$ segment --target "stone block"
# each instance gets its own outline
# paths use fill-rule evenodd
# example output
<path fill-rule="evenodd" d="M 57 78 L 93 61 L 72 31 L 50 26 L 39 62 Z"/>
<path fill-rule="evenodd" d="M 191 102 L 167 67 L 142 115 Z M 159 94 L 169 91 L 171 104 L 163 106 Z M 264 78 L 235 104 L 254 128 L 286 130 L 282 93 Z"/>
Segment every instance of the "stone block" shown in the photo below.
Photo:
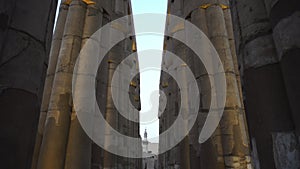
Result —
<path fill-rule="evenodd" d="M 296 12 L 290 16 L 286 18 L 281 20 L 276 26 L 273 31 L 273 35 L 275 44 L 276 46 L 277 52 L 279 56 L 279 57 L 281 61 L 281 58 L 285 53 L 291 49 L 296 48 L 300 48 L 300 33 L 299 29 L 300 25 L 300 11 Z"/>
<path fill-rule="evenodd" d="M 251 41 L 245 45 L 244 52 L 243 61 L 244 69 L 255 68 L 261 67 L 270 64 L 278 63 L 280 61 L 279 60 L 276 53 L 273 38 L 271 35 L 264 35 L 266 36 L 261 36 Z"/>

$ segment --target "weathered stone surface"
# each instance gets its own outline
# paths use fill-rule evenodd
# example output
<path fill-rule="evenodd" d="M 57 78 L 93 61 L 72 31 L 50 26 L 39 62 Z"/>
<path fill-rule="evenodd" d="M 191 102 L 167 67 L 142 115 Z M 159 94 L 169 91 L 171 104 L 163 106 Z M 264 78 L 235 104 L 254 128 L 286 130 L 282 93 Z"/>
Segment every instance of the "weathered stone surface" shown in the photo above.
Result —
<path fill-rule="evenodd" d="M 289 113 L 289 105 L 284 87 L 283 81 L 279 64 L 278 63 L 254 69 L 249 69 L 244 72 L 244 87 L 246 100 L 245 105 L 247 105 L 246 110 L 247 116 L 247 120 L 251 137 L 255 138 L 257 147 L 257 151 L 259 160 L 260 167 L 261 169 L 265 168 L 274 167 L 275 165 L 274 159 L 272 158 L 273 154 L 273 149 L 270 138 L 270 133 L 276 131 L 288 131 L 292 130 L 293 126 L 291 117 Z"/>
<path fill-rule="evenodd" d="M 50 99 L 49 104 L 47 119 L 45 126 L 45 130 L 37 166 L 38 169 L 55 168 L 60 169 L 64 168 L 66 148 L 65 146 L 67 143 L 70 124 L 71 102 L 72 73 L 74 68 L 75 62 L 80 50 L 81 46 L 81 38 L 83 27 L 85 15 L 85 10 L 83 2 L 74 0 L 70 5 L 68 14 L 66 20 L 64 35 L 62 42 L 54 79 L 53 84 L 53 88 Z M 57 142 L 52 142 L 54 138 Z"/>
<path fill-rule="evenodd" d="M 277 52 L 279 56 L 280 60 L 285 53 L 291 49 L 296 48 L 300 48 L 300 31 L 298 31 L 298 30 L 300 26 L 300 12 L 296 12 L 289 17 L 282 19 L 276 26 L 273 31 L 273 35 L 275 44 L 276 46 Z"/>
<path fill-rule="evenodd" d="M 295 169 L 300 168 L 300 156 L 299 145 L 297 137 L 293 132 L 277 132 L 272 134 L 274 159 L 276 167 L 276 168 L 281 169 Z"/>
<path fill-rule="evenodd" d="M 205 18 L 206 13 L 205 9 L 197 8 L 199 9 L 197 9 L 193 11 L 192 10 L 191 17 L 191 22 L 195 25 L 203 32 L 207 35 L 208 35 L 208 29 L 206 24 L 207 20 L 206 22 L 206 16 Z"/>
<path fill-rule="evenodd" d="M 51 95 L 52 88 L 55 72 L 58 58 L 62 39 L 63 35 L 65 22 L 68 10 L 68 6 L 64 5 L 60 5 L 60 12 L 57 21 L 57 25 L 55 29 L 55 31 L 53 35 L 52 45 L 50 51 L 49 61 L 45 83 L 42 102 L 41 111 L 39 122 L 39 126 L 38 133 L 35 146 L 35 152 L 32 167 L 32 169 L 35 169 L 42 139 L 46 117 L 47 112 L 49 104 L 49 100 Z"/>
<path fill-rule="evenodd" d="M 245 168 L 251 166 L 249 158 L 245 119 L 240 117 L 244 115 L 242 109 L 240 89 L 238 82 L 238 68 L 236 59 L 234 42 L 231 21 L 230 12 L 226 6 L 229 1 L 183 1 L 184 12 L 181 16 L 192 22 L 199 28 L 204 30 L 204 32 L 209 38 L 219 54 L 225 70 L 227 83 L 226 110 L 220 125 L 215 132 L 210 140 L 212 145 L 207 144 L 198 150 L 194 147 L 200 147 L 193 142 L 198 136 L 201 129 L 206 119 L 207 113 L 211 106 L 215 109 L 219 108 L 218 105 L 210 105 L 211 95 L 217 95 L 220 93 L 211 93 L 211 88 L 215 88 L 210 82 L 208 77 L 214 79 L 213 75 L 207 75 L 205 68 L 199 59 L 183 45 L 179 42 L 167 40 L 165 49 L 172 51 L 183 59 L 192 70 L 196 78 L 201 91 L 200 95 L 201 99 L 200 108 L 200 113 L 201 117 L 198 117 L 196 127 L 199 131 L 192 129 L 188 136 L 190 147 L 186 149 L 184 141 L 181 142 L 181 148 L 182 152 L 185 156 L 181 161 L 180 166 L 184 168 L 213 168 L 222 169 L 227 167 L 223 157 L 227 155 L 232 156 L 244 156 L 237 163 L 231 166 L 233 168 Z M 170 122 L 168 114 L 172 114 L 172 107 L 167 107 L 171 109 L 164 112 L 166 118 L 160 119 L 163 128 L 168 127 Z M 167 167 L 167 163 L 173 159 L 166 153 L 159 156 L 163 166 Z M 173 64 L 171 58 L 166 58 L 164 63 L 169 67 Z M 176 1 L 169 1 L 169 9 L 173 9 Z M 211 149 L 209 155 L 201 153 L 208 152 L 206 149 Z M 177 14 L 176 11 L 170 10 L 170 14 Z M 176 27 L 173 25 L 167 25 L 167 30 L 171 27 Z M 187 151 L 190 158 L 186 159 Z M 162 73 L 162 77 L 167 76 Z M 162 137 L 159 141 L 164 141 Z M 200 154 L 198 158 L 194 156 Z M 173 92 L 180 93 L 178 90 Z M 196 162 L 197 158 L 200 162 Z M 193 39 L 188 40 L 193 42 Z M 205 147 L 209 145 L 211 147 Z"/>
<path fill-rule="evenodd" d="M 237 50 L 239 53 L 239 62 L 243 78 L 244 99 L 246 100 L 246 110 L 250 133 L 256 143 L 252 153 L 255 154 L 254 163 L 256 168 L 281 168 L 275 163 L 285 163 L 282 158 L 272 159 L 274 146 L 271 142 L 270 132 L 285 131 L 289 132 L 294 130 L 298 131 L 298 125 L 293 122 L 300 117 L 293 112 L 297 112 L 299 106 L 295 106 L 295 99 L 297 96 L 297 88 L 298 84 L 295 72 L 295 67 L 292 66 L 297 64 L 296 53 L 299 44 L 298 39 L 298 22 L 296 1 L 266 0 L 263 1 L 257 0 L 251 1 L 234 1 L 232 14 L 235 21 L 234 24 Z"/>
<path fill-rule="evenodd" d="M 83 129 L 77 118 L 76 113 L 73 106 L 72 110 L 70 127 L 69 132 L 68 144 L 67 149 L 65 164 L 65 169 L 74 169 L 91 168 L 92 148 L 92 142 Z M 95 4 L 91 4 L 87 6 L 82 33 L 82 38 L 81 47 L 84 47 L 85 42 L 101 27 L 102 21 L 102 15 L 101 10 L 94 5 Z"/>
<path fill-rule="evenodd" d="M 44 79 L 43 74 L 46 70 L 46 65 L 44 64 L 48 62 L 46 59 L 46 52 L 41 43 L 37 41 L 32 37 L 25 33 L 14 30 L 9 30 L 7 33 L 7 38 L 5 46 L 3 47 L 1 60 L 0 65 L 0 82 L 2 87 L 11 88 L 18 88 L 37 95 L 41 89 L 43 83 L 42 79 Z"/>
<path fill-rule="evenodd" d="M 13 13 L 15 8 L 15 0 L 10 0 L 12 1 L 1 1 L 0 4 L 0 15 L 1 19 L 0 34 L 0 45 L 2 46 L 4 41 L 6 37 L 7 31 L 10 25 L 9 24 Z"/>
<path fill-rule="evenodd" d="M 271 10 L 276 3 L 278 3 L 279 0 L 264 0 L 266 9 L 269 16 L 271 12 Z"/>
<path fill-rule="evenodd" d="M 53 27 L 53 21 L 54 23 L 53 16 L 54 18 L 53 12 L 51 16 L 49 14 L 52 10 L 55 11 L 57 1 L 38 1 L 40 0 L 22 1 L 16 0 L 15 3 L 15 8 L 12 16 L 11 19 L 10 27 L 17 30 L 28 33 L 31 36 L 35 38 L 39 41 L 45 42 L 46 34 L 44 33 L 51 33 L 52 29 L 49 30 L 48 26 L 51 22 Z M 51 19 L 53 20 L 48 20 Z M 50 40 L 52 39 L 47 39 Z"/>
<path fill-rule="evenodd" d="M 298 77 L 298 66 L 300 62 L 299 53 L 299 48 L 295 48 L 297 49 L 292 49 L 284 55 L 281 61 L 281 67 L 288 97 L 289 98 L 289 102 L 291 109 L 296 132 L 296 133 L 299 137 L 300 133 L 300 127 L 298 122 L 300 118 L 299 110 L 298 97 L 299 99 L 300 90 L 299 85 L 300 87 L 300 80 Z"/>
<path fill-rule="evenodd" d="M 103 17 L 101 9 L 93 5 L 89 5 L 87 8 L 86 17 L 84 26 L 82 36 L 83 40 L 82 45 L 84 45 L 85 41 L 89 38 L 97 31 L 99 30 L 102 25 L 102 21 Z"/>
<path fill-rule="evenodd" d="M 259 34 L 263 34 L 270 31 L 271 27 L 268 20 L 267 13 L 264 6 L 264 2 L 260 0 L 254 0 L 250 1 L 235 1 L 235 4 L 237 8 L 237 12 L 240 19 L 239 20 L 241 34 L 242 38 L 242 42 L 241 43 L 243 44 L 254 38 Z"/>
<path fill-rule="evenodd" d="M 245 70 L 251 68 L 257 68 L 270 64 L 278 63 L 279 61 L 275 50 L 276 50 L 273 39 L 271 35 L 264 35 L 266 36 L 261 36 L 251 41 L 245 45 L 244 52 L 243 62 L 244 68 Z"/>
<path fill-rule="evenodd" d="M 0 152 L 1 162 L 3 162 L 3 168 L 12 169 L 29 169 L 30 167 L 33 150 L 35 134 L 36 134 L 37 130 L 38 117 L 39 107 L 40 106 L 36 95 L 30 93 L 23 90 L 13 89 L 7 89 L 1 92 L 0 103 L 1 108 L 2 118 L 0 118 L 1 129 L 0 130 L 1 134 L 0 138 L 1 150 Z M 22 105 L 13 104 L 11 103 L 17 103 Z"/>
<path fill-rule="evenodd" d="M 33 0 L 24 2 L 24 1 L 15 0 L 11 1 L 0 1 L 0 16 L 1 20 L 0 27 L 0 103 L 2 119 L 0 123 L 1 143 L 0 147 L 1 151 L 0 156 L 3 164 L 2 168 L 19 169 L 26 169 L 30 168 L 32 158 L 34 143 L 34 139 L 37 131 L 39 111 L 48 61 L 49 48 L 50 48 L 55 11 L 57 1 L 37 1 Z"/>
<path fill-rule="evenodd" d="M 255 138 L 252 138 L 251 140 L 252 150 L 251 154 L 252 162 L 254 169 L 260 169 L 260 165 L 259 158 L 257 150 L 257 147 Z"/>
<path fill-rule="evenodd" d="M 281 20 L 282 20 L 292 15 L 296 12 L 300 10 L 300 2 L 297 0 L 274 0 L 275 2 L 274 4 L 270 4 L 272 5 L 269 15 L 269 19 L 272 26 L 273 29 Z M 267 8 L 268 10 L 268 5 Z"/>
<path fill-rule="evenodd" d="M 114 9 L 115 13 L 122 15 L 126 14 L 124 12 L 125 7 L 124 4 L 125 6 L 124 1 L 115 0 L 114 2 L 115 8 Z"/>

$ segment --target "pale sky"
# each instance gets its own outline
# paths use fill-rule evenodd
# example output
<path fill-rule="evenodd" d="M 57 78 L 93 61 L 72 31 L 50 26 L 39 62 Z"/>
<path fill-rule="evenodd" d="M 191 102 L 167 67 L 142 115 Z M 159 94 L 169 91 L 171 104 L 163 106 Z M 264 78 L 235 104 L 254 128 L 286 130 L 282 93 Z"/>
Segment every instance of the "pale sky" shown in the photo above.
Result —
<path fill-rule="evenodd" d="M 160 67 L 162 56 L 161 54 L 157 54 L 152 55 L 148 52 L 144 53 L 140 53 L 144 50 L 154 49 L 163 51 L 163 43 L 164 37 L 157 35 L 148 35 L 139 35 L 136 37 L 137 41 L 137 49 L 140 54 L 139 55 L 139 65 L 142 70 L 140 79 L 141 91 L 141 119 L 145 119 L 143 118 L 143 114 L 148 113 L 153 113 L 153 117 L 156 119 L 149 119 L 147 123 L 145 122 L 141 122 L 140 129 L 140 134 L 143 138 L 144 134 L 144 130 L 147 129 L 148 135 L 148 140 L 151 142 L 158 142 L 159 130 L 159 122 L 157 118 L 158 109 L 158 105 L 159 95 L 158 96 L 160 73 Z M 167 8 L 167 0 L 131 0 L 132 6 L 133 14 L 154 13 L 166 14 Z M 146 68 L 147 62 L 150 61 L 156 64 L 156 68 Z M 165 18 L 161 18 L 163 19 L 152 24 L 161 25 L 164 29 Z M 143 24 L 135 22 L 134 23 L 136 31 L 139 26 L 143 26 Z M 57 8 L 56 19 L 58 15 L 58 7 Z M 162 35 L 164 31 L 162 28 Z M 61 0 L 57 3 L 60 4 Z M 152 99 L 150 101 L 150 95 Z"/>
<path fill-rule="evenodd" d="M 141 114 L 141 119 L 143 119 L 143 113 L 153 113 L 155 119 L 148 119 L 152 122 L 147 123 L 141 122 L 140 127 L 140 135 L 143 137 L 144 130 L 147 129 L 148 135 L 148 140 L 151 142 L 158 142 L 159 130 L 159 122 L 157 116 L 158 112 L 159 94 L 158 96 L 160 73 L 160 69 L 149 69 L 149 68 L 144 71 L 143 70 L 144 65 L 150 60 L 156 63 L 157 68 L 160 68 L 162 56 L 162 54 L 151 55 L 151 53 L 140 53 L 144 50 L 151 49 L 163 50 L 163 43 L 164 37 L 157 35 L 139 35 L 136 37 L 137 41 L 137 49 L 139 53 L 139 58 L 140 69 L 142 69 L 140 80 L 141 90 L 141 103 L 142 107 Z M 167 8 L 167 0 L 131 0 L 133 13 L 134 15 L 146 13 L 157 13 L 166 14 Z M 162 25 L 162 36 L 164 32 L 165 18 L 159 21 L 156 21 L 155 25 Z M 139 26 L 143 26 L 143 24 L 141 23 L 134 22 L 135 30 L 137 30 Z M 151 94 L 152 96 L 150 100 Z"/>

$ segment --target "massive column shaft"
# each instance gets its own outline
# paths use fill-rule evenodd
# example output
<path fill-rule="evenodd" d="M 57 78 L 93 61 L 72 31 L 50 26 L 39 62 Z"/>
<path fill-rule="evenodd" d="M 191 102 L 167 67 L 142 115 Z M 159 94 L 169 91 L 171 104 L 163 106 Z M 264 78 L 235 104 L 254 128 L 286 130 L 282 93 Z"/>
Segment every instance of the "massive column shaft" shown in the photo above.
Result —
<path fill-rule="evenodd" d="M 179 52 L 186 62 L 191 68 L 201 89 L 201 99 L 199 116 L 196 124 L 189 134 L 189 148 L 185 151 L 189 151 L 189 159 L 182 158 L 182 167 L 195 168 L 216 168 L 220 169 L 227 168 L 244 168 L 251 167 L 250 160 L 248 135 L 243 103 L 242 102 L 242 94 L 234 43 L 229 4 L 227 0 L 201 1 L 184 0 L 180 1 L 169 1 L 169 10 L 171 14 L 174 14 L 189 20 L 203 31 L 211 41 L 218 53 L 222 62 L 226 76 L 227 88 L 225 109 L 220 124 L 211 138 L 205 143 L 200 145 L 194 141 L 205 121 L 210 104 L 211 87 L 208 80 L 210 76 L 215 75 L 208 75 L 203 66 L 197 59 L 192 52 L 183 54 Z M 186 49 L 175 43 L 166 45 L 172 45 L 175 51 Z M 181 148 L 184 149 L 184 142 L 183 140 Z M 200 159 L 198 163 L 193 160 Z M 188 161 L 191 165 L 186 165 Z"/>
<path fill-rule="evenodd" d="M 115 71 L 117 65 L 117 61 L 110 58 L 108 61 L 108 73 L 107 90 L 107 94 L 106 109 L 105 118 L 108 123 L 114 128 L 116 128 L 117 124 L 116 125 L 117 119 L 116 121 L 117 116 L 117 113 L 112 99 L 111 88 L 111 83 L 114 71 Z M 104 153 L 103 164 L 104 169 L 111 169 L 116 167 L 116 157 L 112 154 L 109 152 L 105 151 Z M 109 131 L 107 129 L 105 132 L 105 147 L 114 146 L 112 143 L 114 143 L 118 140 L 111 140 L 113 139 L 111 133 L 107 132 Z"/>
<path fill-rule="evenodd" d="M 38 119 L 46 71 L 48 64 L 48 56 L 51 43 L 52 32 L 56 8 L 57 0 L 44 0 L 40 1 L 32 0 L 27 1 L 17 0 L 1 1 L 0 6 L 1 25 L 0 32 L 0 105 L 1 111 L 0 130 L 1 168 L 20 169 L 30 168 L 32 157 L 36 133 L 37 133 Z"/>
<path fill-rule="evenodd" d="M 72 74 L 77 57 L 81 48 L 81 41 L 86 10 L 86 5 L 80 0 L 73 0 L 70 5 L 68 15 L 66 20 L 63 38 L 59 55 L 57 66 L 53 83 L 53 87 L 50 99 L 42 144 L 41 147 L 37 168 L 40 169 L 64 169 L 66 149 L 68 139 L 72 108 L 72 93 L 71 95 L 72 87 Z"/>
<path fill-rule="evenodd" d="M 223 154 L 226 167 L 239 168 L 246 168 L 250 161 L 249 161 L 248 141 L 246 127 L 245 125 L 243 109 L 240 98 L 240 91 L 237 82 L 235 68 L 230 46 L 229 41 L 224 15 L 224 10 L 230 10 L 226 6 L 230 5 L 225 2 L 225 4 L 213 5 L 206 9 L 206 14 L 209 33 L 209 37 L 218 52 L 224 68 L 226 76 L 227 92 L 225 108 L 223 116 L 220 123 L 221 137 L 223 150 Z"/>
<path fill-rule="evenodd" d="M 50 98 L 52 90 L 53 81 L 55 73 L 58 58 L 62 40 L 63 36 L 64 29 L 69 6 L 63 3 L 60 6 L 59 14 L 57 19 L 55 31 L 53 35 L 52 44 L 49 57 L 49 64 L 46 77 L 43 95 L 42 100 L 41 110 L 39 120 L 38 131 L 37 135 L 36 140 L 32 165 L 32 169 L 36 169 L 37 162 L 40 150 L 40 146 L 41 146 L 44 129 L 49 103 Z"/>
<path fill-rule="evenodd" d="M 223 150 L 220 138 L 220 130 L 219 127 L 212 137 L 208 139 L 205 143 L 198 145 L 198 138 L 196 138 L 197 143 L 193 144 L 194 149 L 196 157 L 192 157 L 195 158 L 198 160 L 193 160 L 193 168 L 212 169 L 219 168 L 224 165 L 224 159 L 222 155 Z M 210 105 L 211 97 L 211 89 L 209 79 L 209 77 L 213 78 L 213 76 L 208 74 L 203 64 L 197 57 L 190 53 L 191 59 L 191 63 L 187 63 L 192 66 L 193 66 L 193 70 L 199 87 L 201 91 L 200 96 L 200 108 L 197 121 L 197 125 L 194 126 L 199 128 L 196 129 L 198 130 L 193 132 L 193 135 L 198 134 L 195 136 L 199 137 L 199 134 L 206 119 Z M 191 22 L 195 25 L 204 33 L 209 37 L 206 14 L 206 9 L 200 8 L 194 8 L 190 13 L 190 17 Z"/>
<path fill-rule="evenodd" d="M 181 103 L 180 106 L 182 106 L 184 111 L 182 113 L 184 114 L 181 116 L 188 116 L 190 109 L 190 101 L 187 96 L 189 92 L 189 82 L 187 77 L 187 64 L 183 64 L 179 66 L 181 67 L 177 67 L 177 76 L 179 80 L 183 82 L 182 84 L 182 88 L 180 90 L 181 99 Z M 185 138 L 181 141 L 180 150 L 181 157 L 180 160 L 180 165 L 182 168 L 191 169 L 190 150 L 190 136 L 191 135 L 187 134 Z M 188 57 L 187 54 L 185 47 L 181 44 L 176 45 L 178 46 L 174 46 L 174 53 L 179 56 L 184 60 L 186 61 Z M 182 127 L 184 133 L 188 133 L 188 124 L 190 122 L 184 122 Z M 172 111 L 170 111 L 169 114 L 169 118 L 172 118 L 172 114 L 171 116 Z M 169 124 L 173 123 L 172 122 L 171 120 Z M 171 98 L 170 101 L 172 101 Z M 170 103 L 173 104 L 175 103 Z"/>
<path fill-rule="evenodd" d="M 101 111 L 109 124 L 114 128 L 121 133 L 125 135 L 133 136 L 137 136 L 139 132 L 138 123 L 134 124 L 130 123 L 119 114 L 114 106 L 111 94 L 111 87 L 110 87 L 113 74 L 115 70 L 119 63 L 133 51 L 132 44 L 133 39 L 132 37 L 120 42 L 116 45 L 109 51 L 107 55 L 102 61 L 99 67 L 97 77 L 96 88 L 96 92 L 97 102 Z M 98 168 L 100 167 L 105 168 L 128 167 L 137 167 L 139 168 L 137 160 L 118 156 L 110 153 L 99 147 L 95 144 L 93 144 L 92 153 L 92 168 Z M 126 15 L 127 14 L 131 14 L 130 10 L 131 6 L 130 2 L 126 3 L 117 0 L 115 1 L 100 1 L 101 5 L 103 9 L 103 26 L 113 20 L 117 19 Z M 126 149 L 126 143 L 121 140 L 117 140 L 111 137 L 111 133 L 107 131 L 103 137 L 105 137 L 105 146 L 113 146 L 112 143 L 117 143 L 120 145 L 124 145 L 124 149 Z M 109 43 L 111 42 L 111 38 L 113 38 L 114 34 L 110 35 L 111 32 L 106 32 L 101 38 L 100 49 L 107 48 Z M 119 31 L 123 31 L 127 29 L 126 26 L 128 25 L 118 24 L 114 24 L 111 28 Z M 128 102 L 128 94 L 132 96 L 130 91 L 130 93 L 126 90 L 126 94 L 124 98 L 118 98 L 119 101 L 124 103 Z M 129 85 L 122 81 L 121 85 L 115 90 L 125 90 Z M 133 113 L 132 109 L 129 109 L 122 113 Z M 125 44 L 125 41 L 129 43 Z"/>
<path fill-rule="evenodd" d="M 300 119 L 300 107 L 298 101 L 300 97 L 300 81 L 298 77 L 298 66 L 300 63 L 299 55 L 300 49 L 300 33 L 299 29 L 300 25 L 300 2 L 296 0 L 291 0 L 285 1 L 279 0 L 274 2 L 265 0 L 265 5 L 268 10 L 268 12 L 273 30 L 272 36 L 273 34 L 274 42 L 276 47 L 276 51 L 280 60 L 280 63 L 283 76 L 284 84 L 285 85 L 290 107 L 291 109 L 293 119 L 295 126 L 298 139 L 300 135 L 300 126 L 298 122 Z"/>
<path fill-rule="evenodd" d="M 77 118 L 76 114 L 73 110 L 71 117 L 71 121 L 69 134 L 67 152 L 66 156 L 65 169 L 80 169 L 91 168 L 92 142 L 85 132 L 82 128 Z M 88 5 L 86 13 L 84 26 L 82 38 L 82 48 L 88 39 L 101 27 L 102 21 L 102 12 L 100 7 L 98 1 L 95 0 L 96 4 L 92 3 Z"/>
<path fill-rule="evenodd" d="M 233 1 L 233 10 L 232 14 L 234 19 L 235 33 L 239 62 L 243 79 L 247 117 L 252 145 L 252 154 L 254 163 L 256 168 L 291 168 L 299 166 L 299 159 L 297 147 L 298 142 L 294 132 L 294 122 L 297 117 L 293 115 L 291 105 L 296 105 L 291 103 L 290 95 L 296 96 L 297 88 L 293 88 L 292 94 L 288 86 L 297 84 L 295 74 L 288 74 L 284 73 L 286 64 L 281 61 L 283 54 L 281 49 L 288 49 L 292 46 L 297 45 L 296 41 L 286 41 L 283 39 L 298 39 L 296 38 L 289 38 L 291 32 L 294 32 L 292 36 L 297 37 L 296 29 L 293 26 L 297 19 L 291 24 L 285 23 L 282 27 L 286 27 L 280 30 L 278 22 L 284 18 L 292 14 L 290 10 L 295 8 L 295 4 L 286 2 L 283 4 L 277 1 L 249 0 L 247 1 Z M 291 63 L 288 69 L 293 67 Z"/>

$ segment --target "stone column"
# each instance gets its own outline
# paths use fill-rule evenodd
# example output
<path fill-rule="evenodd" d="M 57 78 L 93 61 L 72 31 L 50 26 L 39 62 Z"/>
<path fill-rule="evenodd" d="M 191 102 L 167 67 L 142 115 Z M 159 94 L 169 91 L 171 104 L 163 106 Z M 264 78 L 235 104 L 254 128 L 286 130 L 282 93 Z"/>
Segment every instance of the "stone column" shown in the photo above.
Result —
<path fill-rule="evenodd" d="M 189 101 L 187 97 L 189 84 L 188 83 L 188 79 L 186 76 L 187 68 L 188 64 L 183 64 L 178 67 L 177 68 L 177 76 L 178 80 L 182 81 L 183 86 L 180 90 L 181 98 L 181 104 L 179 105 L 183 106 L 183 109 L 182 116 L 188 116 L 190 108 L 189 107 Z M 187 134 L 185 138 L 181 141 L 180 146 L 180 152 L 181 156 L 180 161 L 180 167 L 183 168 L 187 169 L 191 169 L 190 146 L 190 134 Z M 187 57 L 188 57 L 186 51 L 185 46 L 181 45 L 183 44 L 179 44 L 175 46 L 174 47 L 174 53 L 178 56 L 180 56 L 182 60 L 186 61 Z M 188 122 L 186 122 L 182 127 L 184 133 L 188 133 Z M 168 159 L 169 162 L 173 159 Z M 170 123 L 169 126 L 171 125 Z"/>
<path fill-rule="evenodd" d="M 165 163 L 166 153 L 161 153 L 161 148 L 166 146 L 166 138 L 161 135 L 159 135 L 159 150 L 158 163 L 159 168 L 165 168 Z M 166 98 L 163 98 L 161 94 L 160 98 L 160 105 L 163 100 L 163 99 L 167 99 L 168 93 L 168 85 L 167 74 L 164 72 L 162 72 L 160 78 L 160 87 L 159 85 L 160 91 L 161 91 L 165 93 Z M 168 112 L 168 101 L 164 110 L 163 112 L 162 110 L 162 106 L 160 109 L 162 112 L 162 114 L 158 116 L 159 120 L 159 133 L 161 133 L 165 130 L 166 126 L 165 121 L 165 117 Z M 162 68 L 168 66 L 166 62 L 165 61 L 165 52 L 163 55 L 162 64 Z M 167 43 L 166 41 L 165 43 Z"/>
<path fill-rule="evenodd" d="M 51 95 L 53 82 L 54 77 L 58 58 L 62 40 L 67 15 L 69 6 L 67 4 L 63 3 L 60 6 L 59 14 L 57 19 L 55 31 L 53 35 L 52 44 L 49 57 L 49 65 L 47 71 L 42 101 L 41 110 L 39 119 L 38 132 L 37 134 L 35 146 L 33 160 L 32 165 L 32 169 L 36 169 L 37 162 L 40 150 L 44 129 L 46 118 L 47 113 L 49 104 L 49 100 Z"/>
<path fill-rule="evenodd" d="M 103 117 L 105 118 L 106 114 L 105 114 L 107 98 L 107 94 L 108 68 L 108 58 L 104 57 L 100 65 L 99 66 L 96 78 L 96 97 L 99 108 L 102 113 Z M 93 143 L 92 146 L 92 155 L 91 159 L 92 163 L 92 169 L 97 169 L 101 167 L 103 167 L 103 162 L 104 150 L 95 143 Z M 110 19 L 108 15 L 105 10 L 107 10 L 101 5 L 103 9 L 102 20 L 102 26 L 108 23 Z M 100 45 L 101 45 L 99 49 L 107 47 L 106 46 L 107 41 L 101 40 Z M 99 2 L 103 2 L 105 1 L 101 1 Z"/>
<path fill-rule="evenodd" d="M 107 88 L 106 105 L 105 118 L 111 127 L 116 128 L 117 123 L 116 116 L 117 118 L 117 114 L 113 103 L 111 91 L 111 83 L 114 71 L 115 71 L 117 65 L 116 61 L 109 58 L 108 63 L 108 75 Z M 116 156 L 110 152 L 104 151 L 103 164 L 103 168 L 106 169 L 112 169 L 116 167 L 117 166 L 116 161 Z M 104 146 L 106 147 L 115 146 L 114 143 L 116 143 L 117 140 L 113 140 L 111 133 L 110 133 L 107 131 L 105 131 L 105 141 Z"/>
<path fill-rule="evenodd" d="M 240 86 L 239 88 L 237 77 L 239 77 L 236 68 L 234 58 L 232 54 L 232 49 L 230 45 L 227 28 L 226 19 L 228 23 L 229 18 L 225 19 L 225 11 L 229 9 L 229 5 L 227 1 L 216 1 L 215 3 L 211 2 L 208 4 L 201 4 L 200 8 L 206 9 L 206 19 L 208 30 L 209 38 L 219 54 L 221 60 L 223 64 L 224 70 L 226 75 L 227 93 L 224 113 L 222 118 L 220 122 L 220 138 L 222 145 L 223 152 L 222 153 L 225 162 L 224 167 L 239 168 L 245 168 L 249 167 L 250 163 L 249 150 L 249 145 L 246 128 L 245 119 L 243 108 L 243 104 L 241 103 Z"/>
<path fill-rule="evenodd" d="M 72 109 L 72 74 L 77 57 L 81 48 L 81 41 L 83 29 L 86 10 L 86 4 L 80 0 L 73 0 L 70 4 L 69 11 L 66 20 L 63 38 L 60 51 L 57 65 L 53 82 L 53 87 L 50 99 L 44 133 L 37 168 L 40 169 L 63 169 L 65 164 L 65 159 L 70 125 Z"/>
<path fill-rule="evenodd" d="M 71 116 L 71 121 L 67 149 L 65 165 L 65 169 L 89 169 L 91 168 L 92 142 L 85 132 L 82 128 L 77 118 L 76 113 L 73 109 Z M 92 35 L 101 27 L 102 21 L 102 12 L 98 2 L 96 1 L 93 3 L 89 3 L 87 6 L 82 36 L 82 42 L 81 47 L 83 48 L 85 44 Z"/>
<path fill-rule="evenodd" d="M 251 0 L 246 1 L 233 1 L 232 6 L 232 13 L 234 20 L 235 34 L 236 44 L 241 72 L 243 79 L 247 120 L 248 121 L 252 147 L 252 154 L 254 166 L 256 168 L 279 168 L 275 165 L 285 158 L 278 159 L 277 157 L 276 144 L 276 140 L 281 141 L 275 138 L 282 132 L 287 133 L 293 132 L 293 123 L 287 95 L 278 56 L 276 53 L 276 49 L 272 35 L 272 25 L 269 20 L 268 12 L 268 8 L 262 0 Z M 286 142 L 282 142 L 282 144 L 288 147 L 290 143 Z"/>
<path fill-rule="evenodd" d="M 265 0 L 265 4 L 269 12 L 270 21 L 273 29 L 273 36 L 277 54 L 280 61 L 280 64 L 282 71 L 284 83 L 287 93 L 288 98 L 297 135 L 298 139 L 300 135 L 300 126 L 299 124 L 300 116 L 298 112 L 300 112 L 300 107 L 298 102 L 300 95 L 300 81 L 298 77 L 298 66 L 300 63 L 299 55 L 300 49 L 300 33 L 299 29 L 300 23 L 300 2 L 296 0 L 290 0 L 286 1 L 278 0 L 273 0 L 269 1 Z"/>
<path fill-rule="evenodd" d="M 199 157 L 198 161 L 194 162 L 194 168 L 208 169 L 212 169 L 221 168 L 224 166 L 223 150 L 222 145 L 220 138 L 220 128 L 218 127 L 211 138 L 210 138 L 204 143 L 199 145 L 194 143 L 195 149 Z M 208 111 L 210 107 L 211 97 L 211 88 L 209 80 L 209 76 L 213 79 L 213 75 L 208 75 L 203 64 L 198 57 L 191 53 L 189 57 L 193 57 L 191 65 L 193 65 L 193 71 L 197 80 L 198 85 L 200 93 L 200 108 L 198 116 L 197 123 L 196 127 L 198 127 L 197 131 L 197 135 L 199 138 L 199 133 L 200 133 L 207 117 Z M 198 7 L 190 11 L 191 22 L 201 30 L 206 36 L 210 36 L 209 35 L 207 24 L 206 9 Z M 196 142 L 198 143 L 198 137 Z M 202 43 L 198 45 L 203 45 Z"/>
<path fill-rule="evenodd" d="M 40 1 L 32 0 L 26 1 L 18 0 L 0 1 L 0 16 L 1 20 L 0 29 L 0 106 L 1 110 L 0 129 L 0 146 L 1 168 L 20 169 L 29 169 L 31 165 L 34 146 L 38 125 L 38 119 L 40 112 L 41 101 L 46 71 L 48 64 L 48 57 L 50 49 L 52 36 L 52 32 L 57 2 L 57 0 L 44 0 Z"/>
<path fill-rule="evenodd" d="M 299 147 L 300 131 L 300 127 L 299 123 L 300 117 L 299 113 L 300 109 L 298 102 L 300 95 L 300 89 L 299 70 L 298 66 L 300 63 L 299 55 L 300 49 L 300 33 L 299 29 L 300 23 L 300 2 L 295 0 L 281 1 L 283 0 L 270 0 L 272 1 L 265 0 L 265 5 L 267 9 L 273 31 L 272 36 L 273 34 L 274 43 L 276 47 L 276 52 L 280 61 L 281 72 L 282 72 L 284 84 L 289 102 L 289 106 L 291 111 L 291 115 L 295 130 L 288 132 L 280 132 L 272 134 L 273 144 L 274 158 L 275 164 L 277 168 L 300 168 L 300 152 Z M 285 149 L 280 145 L 285 144 Z"/>

